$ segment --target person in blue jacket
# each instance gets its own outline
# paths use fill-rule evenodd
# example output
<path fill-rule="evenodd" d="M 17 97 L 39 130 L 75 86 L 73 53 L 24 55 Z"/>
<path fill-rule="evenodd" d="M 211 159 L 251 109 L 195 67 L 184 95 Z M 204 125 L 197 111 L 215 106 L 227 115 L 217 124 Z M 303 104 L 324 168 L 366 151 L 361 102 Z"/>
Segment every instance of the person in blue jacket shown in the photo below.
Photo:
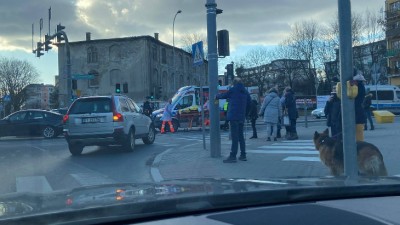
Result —
<path fill-rule="evenodd" d="M 240 78 L 235 78 L 233 81 L 233 86 L 227 92 L 216 95 L 216 99 L 229 99 L 229 105 L 227 115 L 227 119 L 229 120 L 231 132 L 232 140 L 231 151 L 229 157 L 222 162 L 227 163 L 233 163 L 237 162 L 238 145 L 240 145 L 240 149 L 241 153 L 239 159 L 239 160 L 243 161 L 247 161 L 246 155 L 244 133 L 244 124 L 246 117 L 247 113 L 249 112 L 251 100 L 250 95 L 244 86 Z"/>

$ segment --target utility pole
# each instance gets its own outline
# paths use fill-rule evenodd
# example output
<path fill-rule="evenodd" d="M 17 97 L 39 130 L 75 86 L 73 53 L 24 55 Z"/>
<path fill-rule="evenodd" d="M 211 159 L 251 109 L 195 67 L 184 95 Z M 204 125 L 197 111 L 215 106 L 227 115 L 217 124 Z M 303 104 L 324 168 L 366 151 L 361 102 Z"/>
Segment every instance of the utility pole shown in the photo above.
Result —
<path fill-rule="evenodd" d="M 216 158 L 221 157 L 221 147 L 220 126 L 219 103 L 215 98 L 218 93 L 218 65 L 217 42 L 216 20 L 217 10 L 217 5 L 215 0 L 207 0 L 205 5 L 207 9 L 207 30 L 208 52 L 208 63 L 209 85 L 209 99 L 210 121 L 210 149 L 211 157 Z"/>
<path fill-rule="evenodd" d="M 351 21 L 351 7 L 350 0 L 338 0 L 339 26 L 339 41 L 340 77 L 342 87 L 341 90 L 341 101 L 342 125 L 344 160 L 344 173 L 348 178 L 353 179 L 357 177 L 358 173 L 358 169 L 355 132 L 356 131 L 355 124 L 355 113 L 354 100 L 347 97 L 346 81 L 352 80 L 353 74 L 352 40 Z"/>

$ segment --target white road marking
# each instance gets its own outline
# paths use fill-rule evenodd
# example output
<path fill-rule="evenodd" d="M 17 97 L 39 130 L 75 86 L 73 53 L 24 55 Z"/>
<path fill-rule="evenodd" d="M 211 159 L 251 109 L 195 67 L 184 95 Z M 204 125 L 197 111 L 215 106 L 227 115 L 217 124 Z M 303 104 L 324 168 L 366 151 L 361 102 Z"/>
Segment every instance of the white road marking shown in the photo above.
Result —
<path fill-rule="evenodd" d="M 45 176 L 28 176 L 26 177 L 17 177 L 16 180 L 16 191 L 19 192 L 23 192 L 42 193 L 47 193 L 52 192 L 52 189 Z"/>
<path fill-rule="evenodd" d="M 317 151 L 313 151 L 295 150 L 267 150 L 269 151 L 263 150 L 249 150 L 245 152 L 251 153 L 264 154 L 298 154 L 313 155 L 317 155 L 320 153 Z"/>
<path fill-rule="evenodd" d="M 304 157 L 292 156 L 288 156 L 290 157 L 286 157 L 286 158 L 282 160 L 285 161 L 307 161 L 316 162 L 320 162 L 320 158 L 318 157 Z"/>
<path fill-rule="evenodd" d="M 268 145 L 266 146 L 261 146 L 257 148 L 259 148 L 268 150 L 269 149 L 291 149 L 312 150 L 316 151 L 315 147 L 313 146 L 294 146 L 278 145 L 280 146 L 276 145 L 272 146 L 273 145 Z"/>

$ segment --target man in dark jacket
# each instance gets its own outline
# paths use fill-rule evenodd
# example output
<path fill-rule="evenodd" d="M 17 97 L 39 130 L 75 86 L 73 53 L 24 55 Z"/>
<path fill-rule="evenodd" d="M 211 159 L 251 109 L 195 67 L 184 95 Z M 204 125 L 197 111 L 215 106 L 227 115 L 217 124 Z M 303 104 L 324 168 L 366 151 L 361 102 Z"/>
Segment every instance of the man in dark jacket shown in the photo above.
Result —
<path fill-rule="evenodd" d="M 339 98 L 337 96 L 336 92 L 332 92 L 330 98 L 327 102 L 324 109 L 324 112 L 327 118 L 327 126 L 331 128 L 331 136 L 337 139 L 341 140 L 342 138 L 342 133 L 341 135 L 342 130 L 341 109 L 341 102 Z"/>
<path fill-rule="evenodd" d="M 298 139 L 298 136 L 296 126 L 296 121 L 298 117 L 298 113 L 296 105 L 296 101 L 295 96 L 293 91 L 290 87 L 286 87 L 285 90 L 284 111 L 285 109 L 287 114 L 288 114 L 290 122 L 288 140 L 294 140 Z"/>
<path fill-rule="evenodd" d="M 143 110 L 144 114 L 150 117 L 151 114 L 153 110 L 151 106 L 149 101 L 149 97 L 146 97 L 146 99 L 143 105 Z"/>
<path fill-rule="evenodd" d="M 371 92 L 369 91 L 367 95 L 366 95 L 363 103 L 363 107 L 365 112 L 366 120 L 367 118 L 370 124 L 370 130 L 374 130 L 374 124 L 373 124 L 371 108 L 372 102 L 372 96 L 373 96 Z M 364 130 L 367 130 L 367 119 L 365 122 Z"/>
<path fill-rule="evenodd" d="M 251 127 L 252 125 L 253 134 L 251 138 L 250 136 L 250 139 L 257 138 L 256 121 L 258 117 L 258 112 L 257 107 L 258 103 L 257 100 L 253 99 L 252 98 L 250 108 L 249 115 L 248 115 L 251 122 Z"/>
<path fill-rule="evenodd" d="M 229 157 L 222 162 L 227 163 L 232 163 L 236 162 L 236 158 L 238 150 L 238 146 L 240 143 L 240 148 L 241 154 L 239 160 L 243 161 L 247 161 L 245 147 L 245 143 L 243 129 L 246 116 L 250 108 L 250 103 L 251 99 L 248 92 L 239 78 L 235 78 L 233 81 L 233 86 L 227 92 L 216 95 L 216 99 L 229 99 L 229 105 L 227 115 L 227 119 L 229 120 L 231 132 L 232 140 L 231 152 Z"/>
<path fill-rule="evenodd" d="M 356 127 L 356 140 L 359 141 L 364 141 L 364 128 L 366 121 L 365 113 L 362 104 L 364 102 L 365 94 L 365 87 L 363 82 L 365 82 L 365 79 L 361 72 L 357 72 L 359 73 L 353 77 L 353 80 L 356 81 L 358 88 L 358 93 L 355 99 L 354 100 L 355 113 Z"/>

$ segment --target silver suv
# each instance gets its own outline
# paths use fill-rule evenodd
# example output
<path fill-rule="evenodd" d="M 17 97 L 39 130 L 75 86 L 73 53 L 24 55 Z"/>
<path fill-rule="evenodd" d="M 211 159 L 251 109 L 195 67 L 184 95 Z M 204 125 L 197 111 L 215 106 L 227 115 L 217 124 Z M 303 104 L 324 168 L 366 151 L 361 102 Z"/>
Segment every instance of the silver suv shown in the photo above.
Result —
<path fill-rule="evenodd" d="M 84 147 L 93 145 L 104 146 L 115 144 L 122 145 L 126 151 L 133 151 L 135 147 L 135 139 L 141 138 L 145 144 L 152 144 L 155 139 L 155 130 L 151 119 L 143 114 L 141 110 L 132 99 L 121 95 L 114 95 L 110 96 L 96 96 L 79 98 L 72 103 L 63 119 L 64 127 L 63 131 L 72 155 L 80 155 Z"/>

